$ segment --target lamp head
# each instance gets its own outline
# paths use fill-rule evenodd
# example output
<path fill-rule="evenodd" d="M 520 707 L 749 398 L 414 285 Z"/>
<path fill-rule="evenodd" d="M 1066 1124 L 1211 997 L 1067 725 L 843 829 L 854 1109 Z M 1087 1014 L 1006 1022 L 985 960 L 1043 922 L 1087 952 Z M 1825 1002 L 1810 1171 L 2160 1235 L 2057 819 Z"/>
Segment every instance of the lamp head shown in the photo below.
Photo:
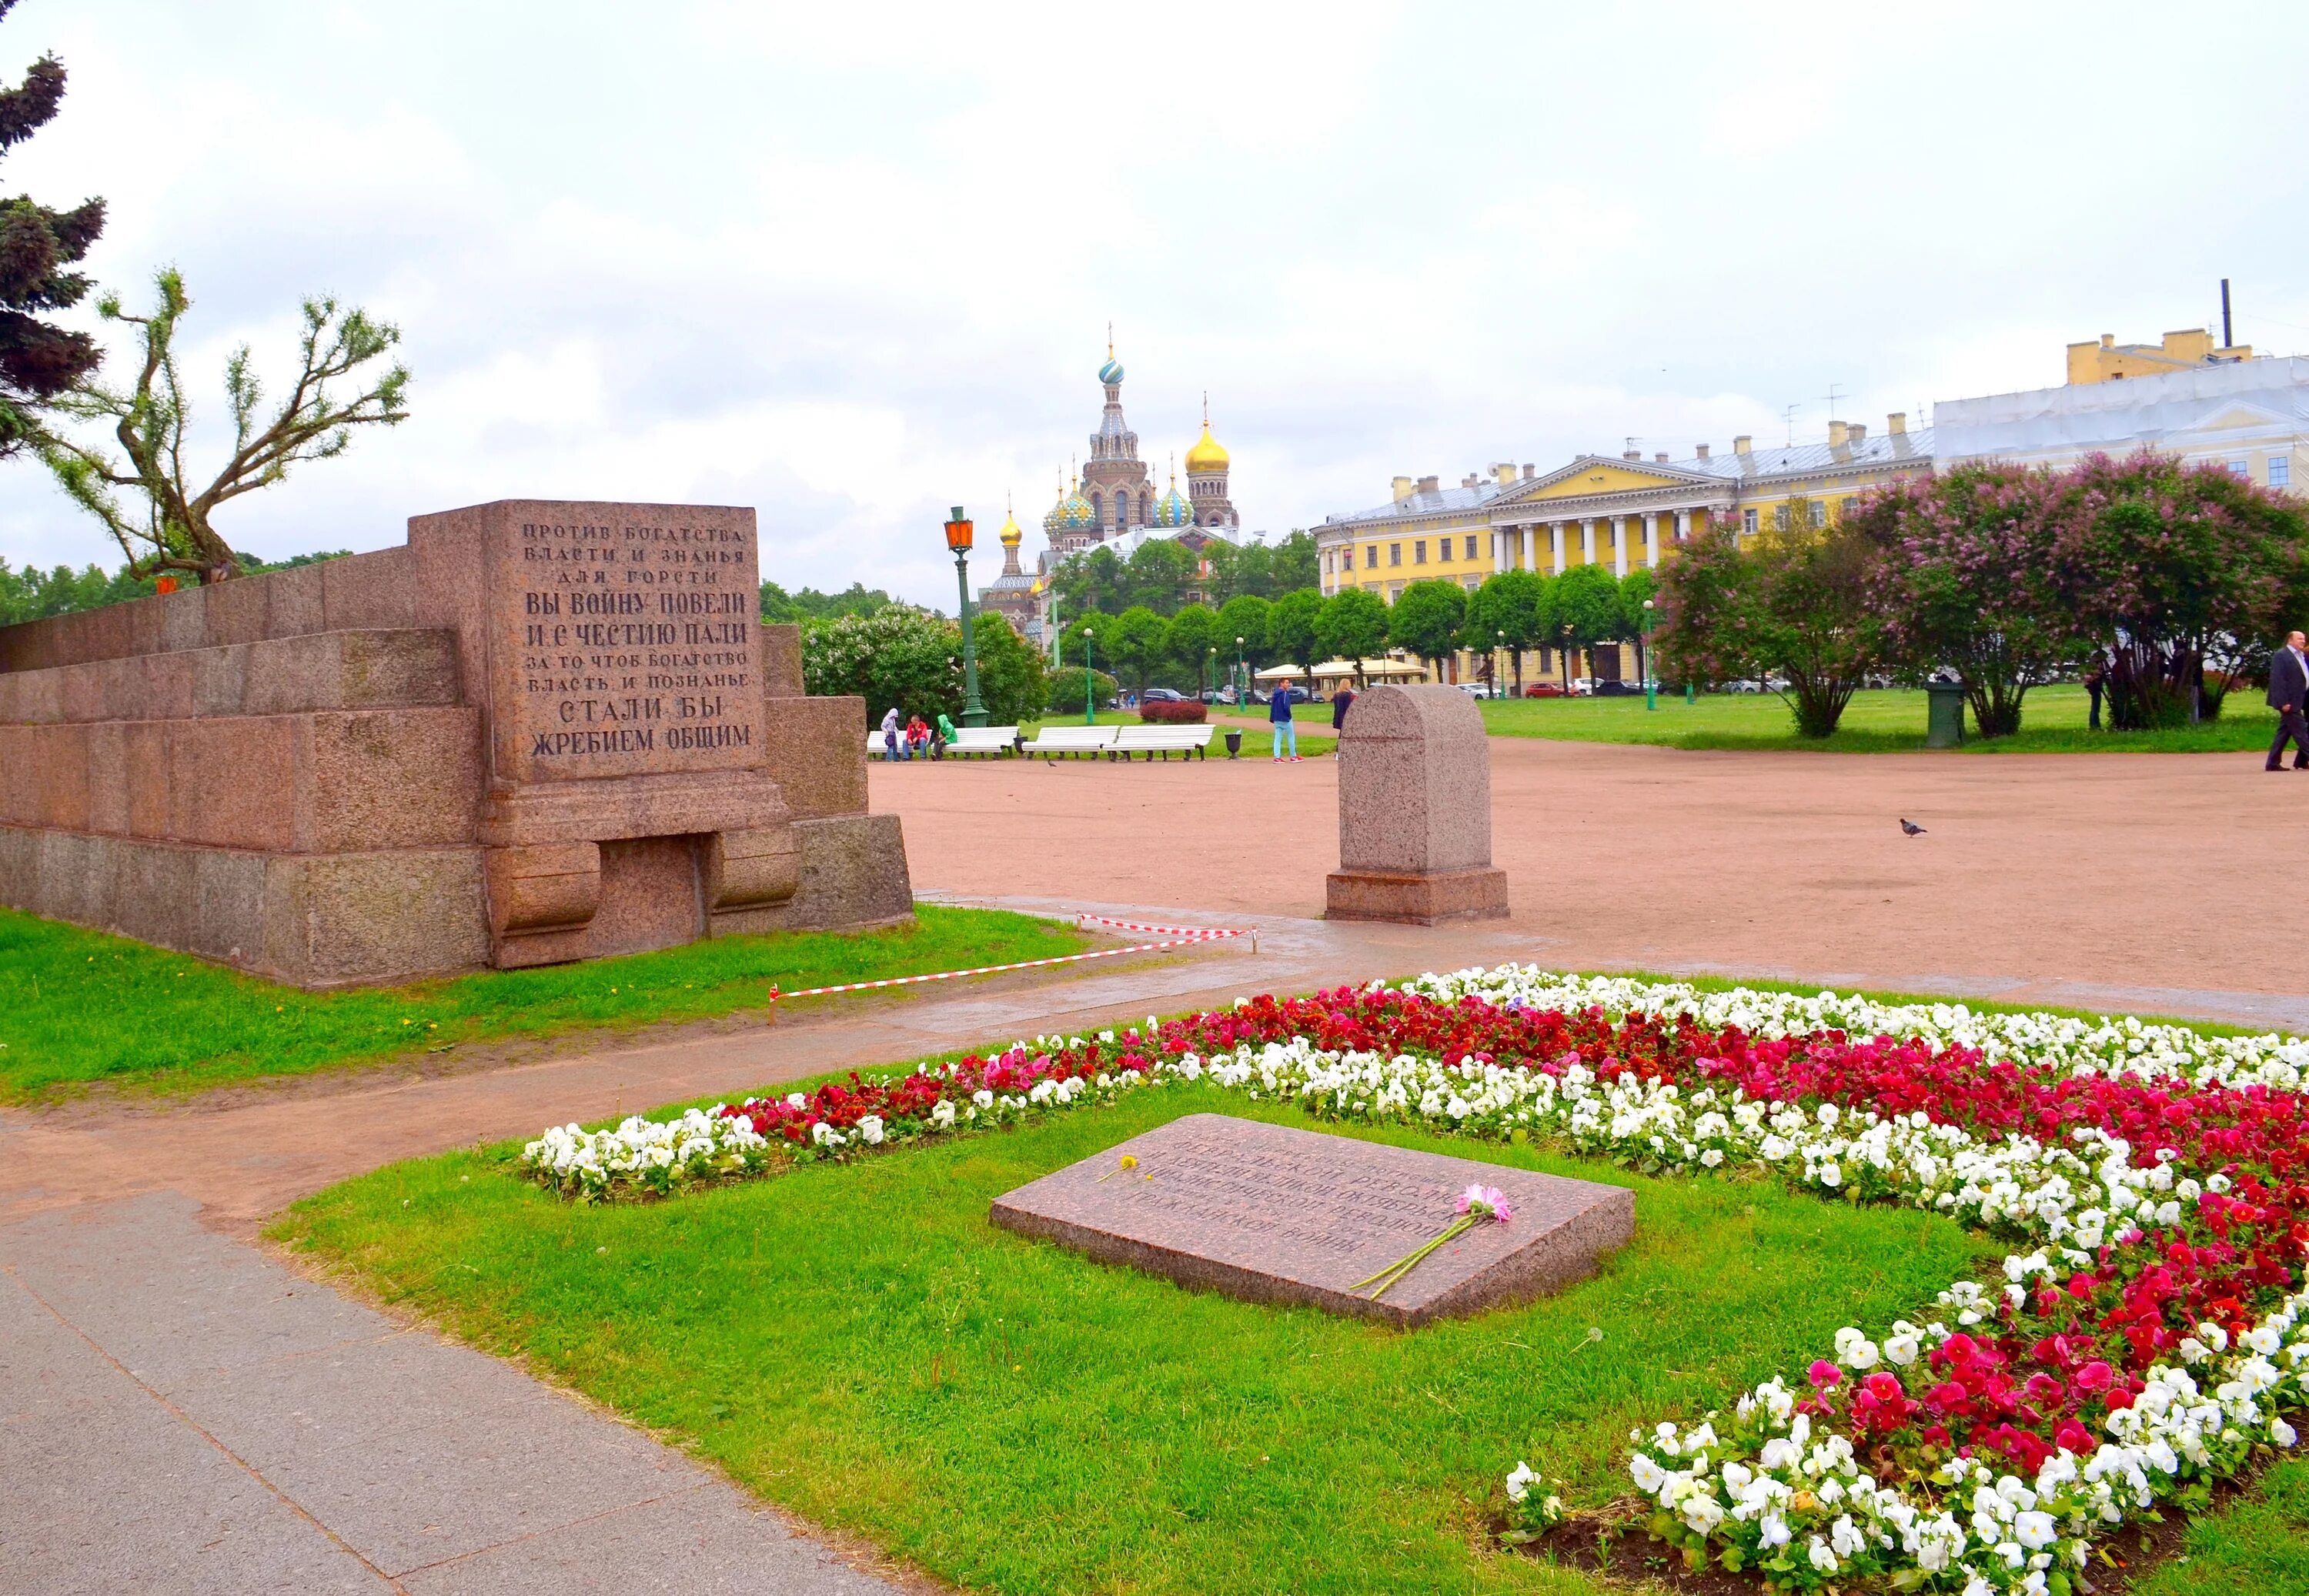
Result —
<path fill-rule="evenodd" d="M 951 518 L 945 523 L 945 531 L 949 549 L 956 553 L 968 553 L 973 546 L 973 523 L 966 517 L 964 506 L 956 505 L 952 507 Z"/>
<path fill-rule="evenodd" d="M 1652 611 L 1655 607 L 1655 600 L 1647 598 L 1642 603 L 1642 608 L 1647 611 Z"/>

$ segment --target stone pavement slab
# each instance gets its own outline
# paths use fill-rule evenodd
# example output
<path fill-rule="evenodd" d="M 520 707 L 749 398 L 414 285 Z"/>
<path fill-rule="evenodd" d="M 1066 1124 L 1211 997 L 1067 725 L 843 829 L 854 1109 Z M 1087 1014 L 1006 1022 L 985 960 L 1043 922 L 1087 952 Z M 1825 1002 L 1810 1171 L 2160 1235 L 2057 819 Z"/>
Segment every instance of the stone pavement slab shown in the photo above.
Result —
<path fill-rule="evenodd" d="M 238 1596 L 245 1592 L 616 1591 L 869 1596 L 895 1587 L 852 1565 L 683 1455 L 494 1359 L 402 1326 L 199 1224 L 191 1199 L 152 1194 L 48 1212 L 0 1229 L 0 1584 L 13 1596 L 105 1592 Z"/>

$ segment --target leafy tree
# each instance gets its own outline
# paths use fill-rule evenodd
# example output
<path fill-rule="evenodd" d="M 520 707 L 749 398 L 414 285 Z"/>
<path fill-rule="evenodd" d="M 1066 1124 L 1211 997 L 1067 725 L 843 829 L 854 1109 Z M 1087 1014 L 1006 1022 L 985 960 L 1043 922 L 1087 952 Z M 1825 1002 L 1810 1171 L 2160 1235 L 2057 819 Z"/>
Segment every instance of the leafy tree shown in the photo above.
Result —
<path fill-rule="evenodd" d="M 1116 615 L 1130 602 L 1129 574 L 1120 556 L 1110 547 L 1103 545 L 1066 557 L 1051 572 L 1051 587 L 1062 614 L 1077 614 L 1088 609 Z"/>
<path fill-rule="evenodd" d="M 1388 629 L 1388 608 L 1378 595 L 1360 588 L 1344 588 L 1326 600 L 1317 620 L 1317 637 L 1325 654 L 1355 661 L 1358 687 L 1364 685 L 1362 660 L 1377 654 L 1385 646 Z"/>
<path fill-rule="evenodd" d="M 1050 672 L 1046 679 L 1045 709 L 1051 714 L 1062 715 L 1081 712 L 1085 701 L 1084 668 L 1077 664 Z M 1094 705 L 1104 705 L 1115 697 L 1119 686 L 1113 676 L 1094 669 L 1089 672 Z"/>
<path fill-rule="evenodd" d="M 2216 714 L 2228 686 L 2264 670 L 2270 651 L 2309 600 L 2303 511 L 2298 502 L 2210 464 L 2189 466 L 2177 458 L 2145 449 L 2121 462 L 2097 454 L 2070 471 L 2053 554 L 2053 587 L 2085 638 L 2109 651 L 2118 727 L 2166 727 Z"/>
<path fill-rule="evenodd" d="M 1432 579 L 1409 583 L 1388 612 L 1388 642 L 1422 658 L 1441 677 L 1443 662 L 1457 646 L 1466 607 L 1466 593 L 1457 582 Z"/>
<path fill-rule="evenodd" d="M 895 605 L 870 616 L 846 615 L 803 622 L 801 635 L 805 688 L 812 695 L 856 695 L 864 699 L 866 725 L 870 729 L 894 704 L 904 717 L 932 718 L 942 710 L 951 713 L 962 699 L 962 680 L 958 624 L 911 606 Z"/>
<path fill-rule="evenodd" d="M 1114 662 L 1120 671 L 1129 673 L 1135 691 L 1143 696 L 1150 674 L 1160 667 L 1164 656 L 1166 628 L 1164 618 L 1146 606 L 1134 606 L 1115 618 L 1110 630 L 1101 633 L 1103 655 Z"/>
<path fill-rule="evenodd" d="M 840 593 L 827 593 L 806 587 L 790 595 L 775 582 L 765 580 L 761 584 L 761 619 L 769 624 L 791 624 L 809 618 L 820 618 L 841 615 L 870 615 L 896 602 L 882 590 L 868 590 L 856 582 Z"/>
<path fill-rule="evenodd" d="M 1267 618 L 1268 647 L 1278 661 L 1299 666 L 1311 685 L 1313 669 L 1325 655 L 1317 628 L 1325 601 L 1321 593 L 1315 587 L 1301 587 L 1284 593 L 1270 605 Z"/>
<path fill-rule="evenodd" d="M 1241 593 L 1228 600 L 1218 611 L 1219 640 L 1223 653 L 1237 647 L 1234 639 L 1243 639 L 1239 648 L 1242 658 L 1253 670 L 1273 663 L 1269 628 L 1270 604 L 1265 598 Z"/>
<path fill-rule="evenodd" d="M 1196 576 L 1198 563 L 1195 555 L 1171 538 L 1149 538 L 1132 553 L 1125 565 L 1129 604 L 1151 609 L 1160 617 L 1173 614 L 1182 603 L 1186 591 Z"/>
<path fill-rule="evenodd" d="M 68 268 L 79 263 L 103 230 L 104 201 L 91 198 L 70 211 L 59 211 L 22 196 L 0 203 L 0 458 L 13 453 L 39 436 L 41 412 L 95 369 L 101 353 L 89 335 L 39 319 L 41 313 L 68 308 L 85 295 L 89 279 Z M 66 70 L 53 56 L 43 55 L 18 86 L 0 91 L 0 154 L 22 142 L 54 118 L 66 88 Z M 0 19 L 13 8 L 16 0 L 0 0 Z"/>
<path fill-rule="evenodd" d="M 1617 579 L 1607 566 L 1592 563 L 1570 567 L 1552 580 L 1551 591 L 1555 636 L 1566 651 L 1588 651 L 1592 668 L 1592 651 L 1598 644 L 1618 639 L 1624 626 Z"/>
<path fill-rule="evenodd" d="M 1098 660 L 1105 659 L 1111 662 L 1111 657 L 1106 651 L 1113 634 L 1114 617 L 1095 611 L 1079 614 L 1061 629 L 1059 660 L 1061 668 L 1068 662 L 1079 667 L 1087 662 L 1094 668 Z"/>
<path fill-rule="evenodd" d="M 92 564 L 77 572 L 63 565 L 46 572 L 30 566 L 19 573 L 0 558 L 0 625 L 9 625 L 98 608 L 126 599 L 143 596 L 152 591 L 152 582 L 108 573 Z"/>
<path fill-rule="evenodd" d="M 1041 651 L 1027 644 L 1003 617 L 996 612 L 982 610 L 973 617 L 973 632 L 978 665 L 982 702 L 992 724 L 1013 725 L 1036 717 L 1047 699 L 1046 670 Z"/>
<path fill-rule="evenodd" d="M 223 504 L 283 479 L 291 466 L 342 454 L 350 445 L 354 427 L 396 425 L 406 418 L 407 370 L 395 361 L 380 374 L 373 367 L 399 341 L 398 330 L 326 298 L 304 301 L 299 368 L 288 396 L 267 420 L 259 415 L 264 391 L 243 344 L 226 363 L 225 389 L 234 427 L 234 451 L 208 485 L 195 491 L 186 455 L 190 415 L 173 348 L 177 324 L 191 306 L 180 275 L 171 267 L 156 275 L 158 306 L 151 315 L 130 315 L 111 294 L 98 304 L 102 318 L 135 328 L 142 360 L 133 384 L 117 389 L 84 375 L 53 402 L 56 414 L 101 426 L 118 442 L 125 459 L 116 458 L 104 444 L 44 434 L 39 452 L 68 495 L 104 522 L 139 575 L 164 570 L 189 571 L 205 582 L 237 574 L 240 562 L 211 518 Z M 333 386 L 364 369 L 365 390 L 351 397 Z M 134 507 L 122 506 L 117 489 L 134 495 Z"/>
<path fill-rule="evenodd" d="M 1656 602 L 1657 585 L 1656 572 L 1647 568 L 1637 568 L 1617 582 L 1621 628 L 1616 635 L 1635 644 L 1638 679 L 1644 682 L 1651 677 L 1647 668 L 1647 630 L 1657 623 L 1656 611 L 1647 613 L 1645 608 L 1647 601 Z"/>
<path fill-rule="evenodd" d="M 1201 603 L 1183 607 L 1168 620 L 1164 640 L 1164 653 L 1177 666 L 1193 674 L 1198 692 L 1207 685 L 1208 672 L 1218 634 L 1218 620 L 1214 612 Z"/>
<path fill-rule="evenodd" d="M 1468 600 L 1462 640 L 1466 646 L 1483 652 L 1488 660 L 1492 650 L 1502 647 L 1510 651 L 1518 694 L 1522 687 L 1521 652 L 1549 640 L 1551 634 L 1542 627 L 1542 607 L 1547 597 L 1549 578 L 1518 568 L 1492 575 Z"/>
<path fill-rule="evenodd" d="M 2053 585 L 2053 563 L 2066 494 L 2062 476 L 1994 460 L 1960 463 L 1943 473 L 1892 483 L 1867 496 L 1844 520 L 1880 550 L 1872 578 L 1890 661 L 1908 677 L 1922 677 L 1944 666 L 1962 683 L 1978 732 L 1992 738 L 2019 731 L 2027 688 L 2076 650 L 2073 614 Z"/>
<path fill-rule="evenodd" d="M 1319 556 L 1313 535 L 1305 530 L 1295 530 L 1270 548 L 1267 575 L 1271 587 L 1266 596 L 1277 600 L 1294 591 L 1315 591 L 1319 598 Z"/>
<path fill-rule="evenodd" d="M 1716 682 L 1755 677 L 1774 683 L 1803 737 L 1827 738 L 1864 677 L 1884 662 L 1880 624 L 1870 595 L 1875 548 L 1866 537 L 1840 522 L 1815 531 L 1799 500 L 1792 533 L 1767 533 L 1744 540 L 1730 529 L 1713 529 L 1687 543 L 1683 553 L 1659 573 L 1665 624 L 1656 636 L 1664 660 L 1684 679 Z"/>

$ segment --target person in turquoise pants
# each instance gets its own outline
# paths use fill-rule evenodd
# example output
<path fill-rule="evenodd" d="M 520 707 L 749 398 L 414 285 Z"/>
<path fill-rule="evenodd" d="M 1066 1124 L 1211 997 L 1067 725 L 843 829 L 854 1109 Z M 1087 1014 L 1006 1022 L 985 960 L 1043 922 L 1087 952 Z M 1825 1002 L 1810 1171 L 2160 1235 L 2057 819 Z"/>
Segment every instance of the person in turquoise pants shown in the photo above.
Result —
<path fill-rule="evenodd" d="M 1270 698 L 1269 707 L 1274 760 L 1280 763 L 1284 757 L 1284 747 L 1288 744 L 1290 759 L 1296 763 L 1300 758 L 1296 744 L 1295 721 L 1293 717 L 1292 684 L 1287 677 L 1276 683 Z"/>

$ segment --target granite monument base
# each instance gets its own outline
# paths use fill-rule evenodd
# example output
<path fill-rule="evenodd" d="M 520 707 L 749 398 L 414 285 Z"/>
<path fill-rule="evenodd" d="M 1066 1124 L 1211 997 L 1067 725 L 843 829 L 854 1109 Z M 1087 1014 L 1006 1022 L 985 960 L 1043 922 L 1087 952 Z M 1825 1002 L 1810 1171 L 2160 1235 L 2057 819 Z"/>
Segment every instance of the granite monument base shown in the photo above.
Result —
<path fill-rule="evenodd" d="M 1548 1295 L 1594 1272 L 1603 1256 L 1634 1236 L 1634 1193 L 1627 1189 L 1218 1115 L 1191 1114 L 1002 1195 L 990 1208 L 992 1222 L 1022 1234 L 1052 1240 L 1093 1256 L 1254 1302 L 1302 1303 L 1407 1328 Z M 1508 1223 L 1483 1222 L 1436 1251 L 1378 1298 L 1355 1286 L 1441 1233 L 1468 1185 L 1497 1186 L 1513 1212 Z"/>
<path fill-rule="evenodd" d="M 1508 914 L 1506 873 L 1493 867 L 1435 873 L 1363 871 L 1332 873 L 1327 879 L 1327 917 L 1334 919 L 1382 921 L 1431 925 L 1466 920 L 1505 918 Z"/>

